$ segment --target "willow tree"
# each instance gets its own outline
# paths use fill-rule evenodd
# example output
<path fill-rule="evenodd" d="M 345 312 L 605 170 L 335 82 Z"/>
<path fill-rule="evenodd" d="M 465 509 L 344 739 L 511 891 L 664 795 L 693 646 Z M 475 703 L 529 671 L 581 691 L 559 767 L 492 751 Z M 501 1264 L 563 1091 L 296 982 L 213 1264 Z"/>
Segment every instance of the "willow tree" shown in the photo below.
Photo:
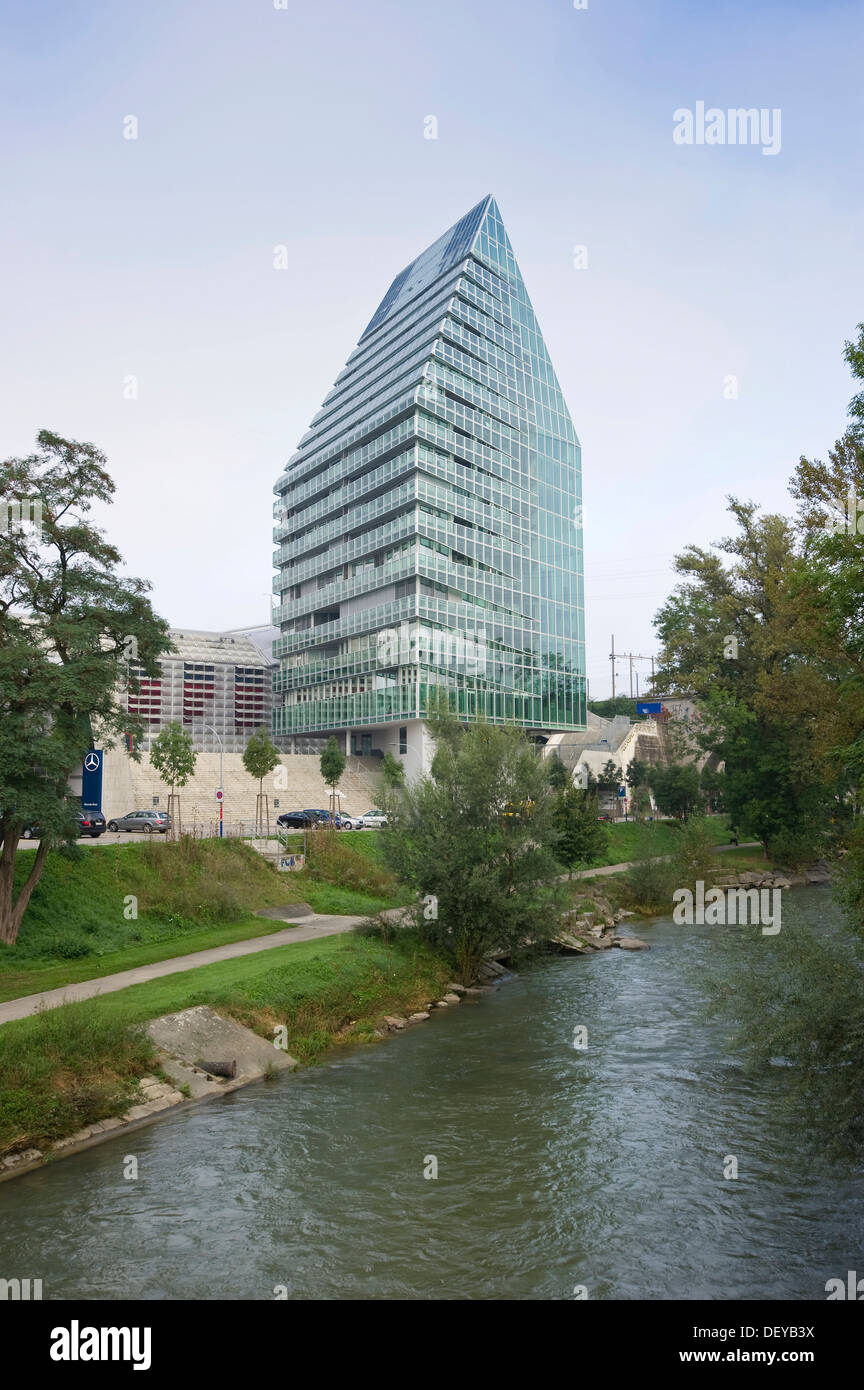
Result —
<path fill-rule="evenodd" d="M 550 937 L 560 926 L 560 866 L 557 859 L 558 830 L 554 820 L 555 797 L 545 766 L 523 732 L 516 728 L 478 724 L 465 729 L 442 711 L 427 721 L 438 743 L 430 771 L 387 799 L 388 827 L 380 833 L 384 860 L 425 902 L 419 918 L 424 937 L 450 954 L 465 984 L 473 982 L 485 955 L 493 950 L 512 954 L 526 941 Z"/>
<path fill-rule="evenodd" d="M 143 733 L 139 721 L 128 713 L 124 696 L 130 661 L 151 677 L 159 674 L 158 658 L 171 647 L 167 623 L 155 614 L 147 597 L 149 583 L 120 574 L 121 556 L 87 517 L 94 502 L 110 503 L 115 489 L 103 454 L 94 446 L 40 431 L 35 454 L 4 460 L 0 474 L 0 943 L 15 944 L 25 911 L 52 847 L 75 836 L 75 804 L 68 791 L 69 777 L 81 768 L 83 756 L 96 740 L 108 749 L 123 734 L 131 734 L 133 747 Z M 34 822 L 40 827 L 40 845 L 16 892 L 16 853 L 23 828 Z"/>

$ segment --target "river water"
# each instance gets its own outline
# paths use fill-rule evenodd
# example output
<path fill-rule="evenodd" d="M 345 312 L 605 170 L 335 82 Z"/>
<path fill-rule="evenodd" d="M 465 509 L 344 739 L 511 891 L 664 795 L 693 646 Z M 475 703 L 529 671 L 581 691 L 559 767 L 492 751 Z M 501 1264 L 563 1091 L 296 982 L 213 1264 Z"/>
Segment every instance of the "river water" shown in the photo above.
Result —
<path fill-rule="evenodd" d="M 864 1194 L 854 1169 L 801 1151 L 787 1108 L 788 1074 L 781 1068 L 750 1078 L 724 1049 L 722 1023 L 705 1021 L 698 982 L 704 971 L 736 968 L 759 943 L 758 928 L 681 928 L 663 919 L 639 929 L 652 951 L 548 959 L 482 1000 L 435 1014 L 429 1022 L 377 1046 L 359 1047 L 322 1066 L 252 1087 L 0 1186 L 0 1268 L 6 1276 L 42 1278 L 44 1298 L 270 1299 L 279 1285 L 294 1299 L 571 1299 L 580 1285 L 591 1299 L 825 1299 L 825 1280 L 864 1266 L 861 1240 Z M 784 894 L 784 922 L 802 915 L 830 928 L 833 910 L 826 890 L 811 887 Z M 126 1154 L 138 1157 L 138 1180 L 123 1179 Z M 724 1179 L 724 1159 L 736 1155 L 740 1177 Z M 576 1026 L 588 1029 L 585 1050 L 572 1046 Z"/>

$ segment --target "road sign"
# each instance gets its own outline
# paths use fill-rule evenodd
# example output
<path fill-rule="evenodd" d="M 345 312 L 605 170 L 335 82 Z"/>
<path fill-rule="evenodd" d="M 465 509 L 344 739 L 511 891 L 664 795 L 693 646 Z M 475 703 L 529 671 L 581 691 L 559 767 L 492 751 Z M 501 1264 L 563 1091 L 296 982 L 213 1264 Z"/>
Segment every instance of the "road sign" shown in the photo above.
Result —
<path fill-rule="evenodd" d="M 217 801 L 222 802 L 224 793 L 222 788 L 218 788 L 216 792 L 216 797 Z"/>

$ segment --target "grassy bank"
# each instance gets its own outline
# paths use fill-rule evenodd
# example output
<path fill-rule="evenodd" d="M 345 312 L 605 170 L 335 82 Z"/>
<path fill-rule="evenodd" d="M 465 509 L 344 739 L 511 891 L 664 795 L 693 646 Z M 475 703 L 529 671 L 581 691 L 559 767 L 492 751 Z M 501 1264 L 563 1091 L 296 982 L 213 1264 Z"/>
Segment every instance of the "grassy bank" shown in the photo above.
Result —
<path fill-rule="evenodd" d="M 343 843 L 330 852 L 322 835 L 320 848 L 311 851 L 309 872 L 279 874 L 256 852 L 238 840 L 147 842 L 83 848 L 51 854 L 30 903 L 15 947 L 0 947 L 0 1001 L 282 929 L 284 925 L 254 916 L 256 909 L 306 902 L 320 912 L 365 916 L 402 901 L 390 877 L 368 856 Z M 15 867 L 18 881 L 28 872 L 33 850 L 19 853 Z"/>
<path fill-rule="evenodd" d="M 666 821 L 642 822 L 631 821 L 627 822 L 614 822 L 606 826 L 609 833 L 607 850 L 603 855 L 592 861 L 590 867 L 600 867 L 631 861 L 644 853 L 645 836 L 650 835 L 652 847 L 650 853 L 659 855 L 675 853 L 680 843 L 681 829 L 677 822 Z M 730 840 L 727 816 L 714 816 L 705 818 L 706 832 L 715 844 L 728 844 Z"/>
<path fill-rule="evenodd" d="M 7 1024 L 0 1028 L 0 1153 L 46 1144 L 98 1120 L 122 1113 L 131 1102 L 139 1077 L 154 1068 L 153 1050 L 139 1026 L 152 1017 L 205 1003 L 272 1040 L 275 1024 L 287 1025 L 289 1052 L 301 1062 L 312 1063 L 336 1045 L 373 1039 L 377 1023 L 384 1013 L 410 1013 L 439 996 L 451 968 L 409 939 L 386 945 L 378 937 L 353 934 L 279 948 L 256 956 L 218 963 Z"/>

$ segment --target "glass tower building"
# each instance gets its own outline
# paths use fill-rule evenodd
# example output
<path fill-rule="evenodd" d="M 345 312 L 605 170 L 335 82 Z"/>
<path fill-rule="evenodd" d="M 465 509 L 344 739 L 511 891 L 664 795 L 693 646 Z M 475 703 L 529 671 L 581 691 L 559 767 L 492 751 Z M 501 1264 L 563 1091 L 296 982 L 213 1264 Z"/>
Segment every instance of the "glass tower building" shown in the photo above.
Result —
<path fill-rule="evenodd" d="M 274 736 L 295 752 L 316 752 L 332 732 L 349 754 L 393 754 L 423 767 L 427 754 L 422 725 L 432 691 L 444 690 L 461 721 L 516 722 L 542 741 L 556 731 L 581 729 L 585 723 L 585 690 L 580 447 L 496 203 L 488 195 L 395 278 L 275 487 L 277 623 L 282 634 L 275 642 Z"/>

